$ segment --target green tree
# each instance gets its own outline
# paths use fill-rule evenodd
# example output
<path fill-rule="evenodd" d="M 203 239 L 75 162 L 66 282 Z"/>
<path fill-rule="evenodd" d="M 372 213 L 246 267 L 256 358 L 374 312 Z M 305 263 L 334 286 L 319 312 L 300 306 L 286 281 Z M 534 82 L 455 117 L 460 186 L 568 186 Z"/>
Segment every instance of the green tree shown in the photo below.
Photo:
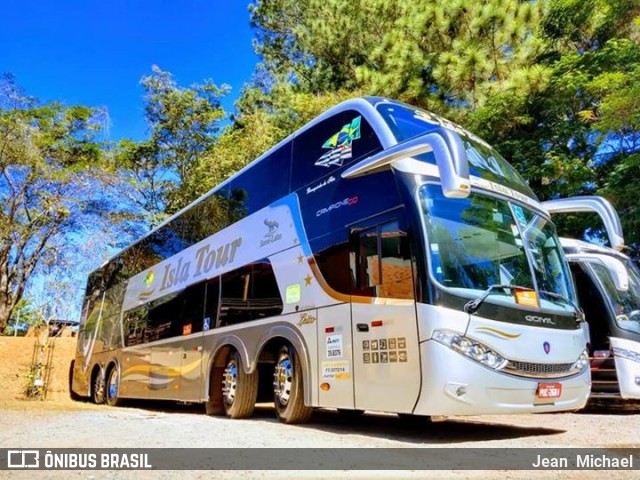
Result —
<path fill-rule="evenodd" d="M 257 0 L 251 8 L 252 23 L 256 29 L 256 50 L 263 58 L 267 70 L 276 78 L 292 79 L 301 90 L 312 92 L 323 92 L 341 89 L 362 89 L 370 94 L 390 96 L 436 111 L 445 111 L 452 108 L 473 109 L 512 77 L 531 67 L 542 46 L 540 38 L 535 35 L 542 15 L 542 2 L 494 0 L 480 2 L 469 0 L 440 1 L 340 0 L 271 1 Z"/>
<path fill-rule="evenodd" d="M 513 82 L 512 87 L 497 92 L 468 118 L 470 127 L 491 142 L 520 169 L 538 195 L 544 199 L 584 194 L 599 194 L 609 198 L 620 212 L 627 242 L 637 251 L 640 246 L 639 198 L 633 192 L 634 178 L 638 178 L 639 112 L 638 98 L 640 63 L 640 4 L 634 1 L 598 1 L 553 0 L 548 4 L 539 34 L 545 43 L 544 54 L 538 59 L 539 81 Z M 564 235 L 580 236 L 585 233 L 602 237 L 604 231 L 599 221 L 592 216 L 558 217 Z"/>
<path fill-rule="evenodd" d="M 119 164 L 130 185 L 134 186 L 134 194 L 128 198 L 148 214 L 149 224 L 157 224 L 169 214 L 178 210 L 184 203 L 179 186 L 191 176 L 199 158 L 215 144 L 221 122 L 227 118 L 219 100 L 229 91 L 227 86 L 218 87 L 210 80 L 187 88 L 178 86 L 170 73 L 153 66 L 151 75 L 142 77 L 141 83 L 145 91 L 145 118 L 150 131 L 149 139 L 141 142 L 126 140 L 119 143 L 116 154 Z"/>
<path fill-rule="evenodd" d="M 26 96 L 9 76 L 4 76 L 0 83 L 0 330 L 5 326 L 35 275 L 54 268 L 59 258 L 74 254 L 77 245 L 83 243 L 85 234 L 95 228 L 104 228 L 112 213 L 116 212 L 102 188 L 102 179 L 112 167 L 103 155 L 102 145 L 98 141 L 98 135 L 102 127 L 103 112 L 83 106 L 65 106 L 56 102 L 42 103 Z"/>

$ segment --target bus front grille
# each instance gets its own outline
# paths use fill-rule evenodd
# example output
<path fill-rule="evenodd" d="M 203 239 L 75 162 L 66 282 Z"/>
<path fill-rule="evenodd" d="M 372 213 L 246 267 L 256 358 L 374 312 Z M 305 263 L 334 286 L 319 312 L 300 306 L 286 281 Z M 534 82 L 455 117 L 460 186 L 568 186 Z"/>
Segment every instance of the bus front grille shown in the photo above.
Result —
<path fill-rule="evenodd" d="M 552 378 L 563 377 L 573 375 L 580 371 L 574 368 L 573 369 L 574 363 L 567 363 L 549 364 L 514 361 L 510 360 L 502 371 L 517 376 L 537 378 Z"/>

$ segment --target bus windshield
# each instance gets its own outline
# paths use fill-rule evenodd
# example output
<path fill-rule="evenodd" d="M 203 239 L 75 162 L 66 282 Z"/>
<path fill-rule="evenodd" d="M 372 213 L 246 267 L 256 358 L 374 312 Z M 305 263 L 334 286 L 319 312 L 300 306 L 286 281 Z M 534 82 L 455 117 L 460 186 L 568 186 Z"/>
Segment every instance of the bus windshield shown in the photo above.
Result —
<path fill-rule="evenodd" d="M 457 125 L 442 118 L 425 111 L 399 103 L 386 102 L 377 105 L 377 108 L 399 143 L 427 132 L 441 126 L 455 131 L 459 134 L 464 146 L 470 169 L 472 175 L 504 185 L 535 199 L 537 197 L 526 182 L 514 168 L 493 148 Z M 435 158 L 431 152 L 416 157 L 430 163 L 435 163 Z"/>
<path fill-rule="evenodd" d="M 447 199 L 438 185 L 424 185 L 419 192 L 427 230 L 433 276 L 439 284 L 466 298 L 476 298 L 492 285 L 510 285 L 536 290 L 543 309 L 570 312 L 574 310 L 575 297 L 568 268 L 553 226 L 550 221 L 518 205 L 496 197 L 473 193 L 466 199 Z M 515 305 L 513 293 L 508 289 L 498 289 L 493 291 L 488 301 Z"/>
<path fill-rule="evenodd" d="M 617 324 L 621 328 L 633 332 L 640 333 L 640 273 L 634 264 L 628 259 L 621 260 L 625 266 L 629 276 L 629 288 L 625 291 L 621 291 L 616 288 L 613 280 L 608 270 L 605 266 L 594 263 L 590 264 L 604 289 L 614 311 Z"/>

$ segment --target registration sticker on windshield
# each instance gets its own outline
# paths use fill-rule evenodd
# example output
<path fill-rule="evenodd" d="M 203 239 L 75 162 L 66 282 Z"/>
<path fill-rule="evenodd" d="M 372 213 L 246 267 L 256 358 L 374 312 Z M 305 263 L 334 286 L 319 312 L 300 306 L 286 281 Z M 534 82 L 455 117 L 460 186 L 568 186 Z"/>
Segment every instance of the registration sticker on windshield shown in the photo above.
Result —
<path fill-rule="evenodd" d="M 537 398 L 545 399 L 560 398 L 562 391 L 562 385 L 559 383 L 539 383 L 536 394 Z"/>
<path fill-rule="evenodd" d="M 537 294 L 534 290 L 520 289 L 514 289 L 514 296 L 517 304 L 526 306 L 537 307 L 539 306 Z"/>

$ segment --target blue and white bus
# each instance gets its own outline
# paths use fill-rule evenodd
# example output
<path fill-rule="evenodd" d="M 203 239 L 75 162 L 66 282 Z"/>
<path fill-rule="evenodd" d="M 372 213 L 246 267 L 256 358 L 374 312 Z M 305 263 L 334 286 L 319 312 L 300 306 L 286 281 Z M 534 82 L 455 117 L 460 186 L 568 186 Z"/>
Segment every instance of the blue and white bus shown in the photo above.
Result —
<path fill-rule="evenodd" d="M 435 417 L 576 410 L 584 406 L 590 391 L 588 354 L 570 271 L 549 215 L 520 175 L 489 145 L 455 124 L 411 106 L 383 98 L 368 97 L 349 100 L 325 112 L 97 269 L 89 277 L 76 358 L 71 373 L 72 393 L 115 405 L 127 398 L 204 402 L 209 413 L 249 418 L 257 401 L 273 401 L 278 418 L 287 423 L 305 422 L 317 406 L 353 412 L 382 411 Z"/>
<path fill-rule="evenodd" d="M 621 252 L 624 246 L 624 238 L 620 221 L 615 209 L 606 199 L 599 197 L 575 197 L 543 202 L 550 214 L 570 214 L 584 212 L 596 212 L 602 220 L 611 248 L 571 238 L 560 238 L 573 274 L 580 306 L 584 309 L 586 322 L 588 326 L 588 346 L 590 355 L 592 379 L 591 401 L 596 402 L 602 400 L 607 403 L 617 400 L 640 400 L 640 271 L 628 256 Z"/>

